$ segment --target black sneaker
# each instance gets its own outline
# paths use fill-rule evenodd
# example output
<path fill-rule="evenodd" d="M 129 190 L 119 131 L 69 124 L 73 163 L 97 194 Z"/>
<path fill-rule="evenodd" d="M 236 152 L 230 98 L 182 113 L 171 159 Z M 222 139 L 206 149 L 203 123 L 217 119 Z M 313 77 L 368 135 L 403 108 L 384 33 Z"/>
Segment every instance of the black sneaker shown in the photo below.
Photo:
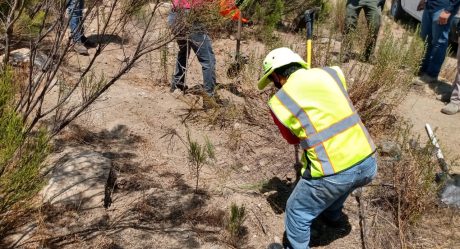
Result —
<path fill-rule="evenodd" d="M 181 84 L 177 84 L 173 86 L 172 86 L 170 90 L 170 92 L 174 92 L 176 89 L 180 89 L 181 91 L 185 92 L 189 89 L 188 86 Z"/>
<path fill-rule="evenodd" d="M 341 228 L 346 226 L 349 224 L 348 217 L 348 216 L 342 213 L 342 215 L 337 219 L 333 220 L 329 218 L 322 214 L 319 217 L 323 223 L 330 227 L 335 228 Z"/>

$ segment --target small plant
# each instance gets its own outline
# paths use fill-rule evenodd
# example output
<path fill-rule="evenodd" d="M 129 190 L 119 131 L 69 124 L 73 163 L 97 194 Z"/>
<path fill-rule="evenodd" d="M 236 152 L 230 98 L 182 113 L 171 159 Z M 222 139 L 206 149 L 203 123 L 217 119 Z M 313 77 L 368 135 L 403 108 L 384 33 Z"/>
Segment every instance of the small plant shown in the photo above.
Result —
<path fill-rule="evenodd" d="M 215 160 L 216 158 L 215 152 L 215 148 L 213 144 L 211 142 L 207 136 L 205 139 L 207 154 L 209 158 Z"/>
<path fill-rule="evenodd" d="M 227 219 L 226 228 L 229 234 L 229 243 L 234 246 L 237 247 L 237 246 L 245 236 L 245 228 L 243 225 L 244 221 L 245 221 L 247 216 L 246 209 L 244 205 L 238 206 L 237 204 L 233 203 L 232 202 L 230 209 L 230 213 L 228 218 Z"/>
<path fill-rule="evenodd" d="M 207 137 L 204 146 L 196 141 L 192 140 L 190 132 L 187 132 L 188 159 L 191 173 L 195 177 L 196 181 L 195 188 L 195 193 L 199 192 L 198 191 L 199 180 L 202 167 L 208 162 L 208 158 L 215 159 L 214 147 Z"/>

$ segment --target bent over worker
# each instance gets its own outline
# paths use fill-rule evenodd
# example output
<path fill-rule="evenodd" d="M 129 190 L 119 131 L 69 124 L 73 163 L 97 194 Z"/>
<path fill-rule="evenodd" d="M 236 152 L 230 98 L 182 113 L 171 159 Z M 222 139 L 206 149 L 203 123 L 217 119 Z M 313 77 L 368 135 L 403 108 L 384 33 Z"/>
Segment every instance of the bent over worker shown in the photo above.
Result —
<path fill-rule="evenodd" d="M 350 193 L 355 189 L 369 183 L 376 176 L 377 166 L 374 154 L 375 146 L 367 130 L 364 126 L 348 95 L 345 79 L 341 70 L 337 67 L 316 68 L 307 70 L 307 63 L 297 54 L 287 48 L 279 48 L 270 52 L 266 57 L 263 63 L 264 74 L 258 83 L 258 88 L 262 91 L 271 81 L 278 90 L 268 103 L 274 121 L 287 141 L 292 144 L 300 144 L 303 150 L 301 178 L 288 199 L 286 207 L 285 227 L 288 243 L 287 248 L 298 249 L 309 248 L 310 234 L 310 227 L 313 220 L 320 215 L 326 224 L 335 224 L 345 217 L 342 212 L 343 204 Z"/>

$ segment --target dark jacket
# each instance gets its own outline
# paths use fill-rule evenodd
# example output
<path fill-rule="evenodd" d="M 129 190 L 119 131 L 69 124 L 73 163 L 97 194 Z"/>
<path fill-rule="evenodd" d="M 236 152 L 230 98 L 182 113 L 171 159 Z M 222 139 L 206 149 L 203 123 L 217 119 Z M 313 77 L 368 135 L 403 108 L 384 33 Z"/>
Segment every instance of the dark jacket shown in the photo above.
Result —
<path fill-rule="evenodd" d="M 460 4 L 460 0 L 427 0 L 425 8 L 426 10 L 435 11 L 443 9 L 449 12 L 454 15 L 456 15 Z"/>

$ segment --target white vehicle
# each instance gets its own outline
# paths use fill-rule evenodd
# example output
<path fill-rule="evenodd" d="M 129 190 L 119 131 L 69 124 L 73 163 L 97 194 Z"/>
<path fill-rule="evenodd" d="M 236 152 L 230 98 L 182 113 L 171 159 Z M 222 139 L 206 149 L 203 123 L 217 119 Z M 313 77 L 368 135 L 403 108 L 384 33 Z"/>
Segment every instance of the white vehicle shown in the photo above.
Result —
<path fill-rule="evenodd" d="M 392 0 L 391 6 L 390 13 L 395 19 L 400 19 L 404 17 L 406 13 L 408 14 L 419 21 L 423 20 L 422 19 L 423 11 L 417 11 L 417 5 L 419 4 L 420 0 Z"/>
<path fill-rule="evenodd" d="M 421 0 L 392 0 L 391 6 L 390 13 L 396 20 L 403 18 L 407 14 L 419 21 L 423 20 L 422 19 L 423 11 L 417 11 L 417 7 L 420 1 Z M 460 19 L 460 15 L 457 13 L 452 23 L 451 27 L 450 36 L 449 34 L 450 41 L 457 43 L 458 42 L 457 38 L 458 36 L 456 26 Z"/>

